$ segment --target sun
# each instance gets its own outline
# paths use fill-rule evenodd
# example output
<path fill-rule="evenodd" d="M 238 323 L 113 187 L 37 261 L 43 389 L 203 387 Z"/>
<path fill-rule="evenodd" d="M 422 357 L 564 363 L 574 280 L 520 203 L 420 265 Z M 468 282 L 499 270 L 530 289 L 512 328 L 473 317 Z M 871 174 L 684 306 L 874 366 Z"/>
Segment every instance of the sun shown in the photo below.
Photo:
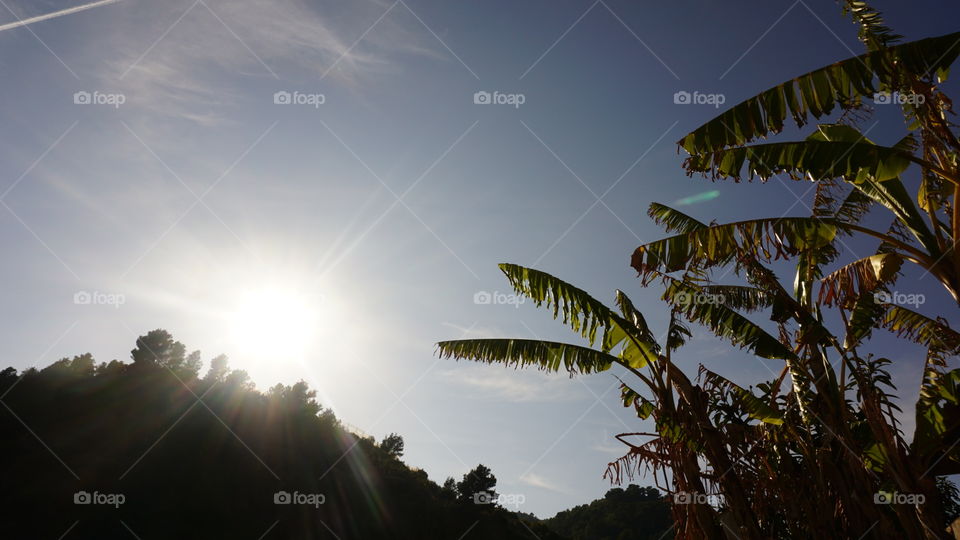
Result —
<path fill-rule="evenodd" d="M 316 300 L 294 291 L 275 288 L 266 288 L 247 292 L 240 295 L 237 307 L 231 318 L 232 339 L 245 356 L 253 356 L 260 360 L 301 360 L 316 336 L 321 323 L 319 307 Z"/>

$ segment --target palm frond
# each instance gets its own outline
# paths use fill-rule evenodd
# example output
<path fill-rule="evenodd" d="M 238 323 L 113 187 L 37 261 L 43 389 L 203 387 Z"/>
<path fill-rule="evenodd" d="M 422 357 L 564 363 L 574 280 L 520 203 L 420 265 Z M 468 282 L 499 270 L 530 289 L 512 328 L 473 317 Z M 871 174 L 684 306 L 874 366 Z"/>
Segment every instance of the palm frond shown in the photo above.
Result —
<path fill-rule="evenodd" d="M 850 15 L 853 20 L 859 25 L 859 38 L 867 47 L 871 51 L 881 50 L 893 45 L 902 38 L 885 25 L 880 13 L 863 1 L 857 0 L 845 0 L 843 7 L 843 12 Z"/>
<path fill-rule="evenodd" d="M 662 226 L 668 232 L 672 232 L 689 233 L 707 227 L 707 225 L 679 211 L 659 203 L 652 203 L 648 209 L 648 214 L 657 224 Z"/>
<path fill-rule="evenodd" d="M 687 268 L 691 261 L 699 261 L 706 267 L 727 264 L 743 252 L 764 260 L 778 259 L 797 254 L 803 250 L 818 248 L 831 243 L 844 224 L 835 220 L 800 217 L 789 218 L 759 219 L 711 226 L 688 233 L 674 236 L 639 246 L 632 255 L 631 266 L 644 277 L 655 271 L 672 272 Z"/>
<path fill-rule="evenodd" d="M 726 378 L 700 365 L 700 373 L 706 383 L 732 394 L 743 410 L 749 417 L 762 422 L 775 425 L 782 425 L 784 421 L 783 413 L 755 395 L 750 391 L 740 386 Z"/>
<path fill-rule="evenodd" d="M 498 363 L 519 368 L 532 367 L 551 372 L 563 370 L 571 374 L 586 374 L 604 371 L 610 368 L 612 364 L 620 361 L 616 357 L 590 348 L 569 344 L 538 340 L 514 339 L 470 339 L 464 340 L 445 341 L 437 343 L 438 353 L 441 358 L 467 359 L 491 364 Z"/>
<path fill-rule="evenodd" d="M 784 82 L 736 105 L 699 127 L 678 142 L 690 154 L 701 154 L 727 147 L 741 145 L 772 133 L 780 133 L 788 114 L 799 128 L 807 123 L 809 116 L 820 118 L 831 113 L 836 106 L 846 109 L 859 107 L 864 97 L 870 97 L 894 80 L 888 68 L 892 60 L 904 71 L 927 76 L 937 75 L 942 78 L 960 53 L 960 32 L 911 42 L 840 61 Z"/>
<path fill-rule="evenodd" d="M 854 183 L 869 180 L 882 181 L 898 177 L 910 164 L 912 156 L 900 149 L 876 145 L 865 142 L 823 141 L 806 140 L 778 143 L 761 144 L 721 149 L 709 153 L 693 154 L 683 162 L 688 174 L 701 173 L 712 178 L 752 179 L 758 177 L 764 181 L 772 176 L 783 173 L 795 179 L 810 179 L 841 178 Z"/>
<path fill-rule="evenodd" d="M 639 327 L 616 313 L 581 289 L 544 272 L 516 265 L 503 263 L 499 266 L 516 291 L 532 299 L 538 307 L 545 304 L 552 309 L 554 318 L 562 317 L 562 321 L 587 340 L 591 347 L 599 341 L 602 352 L 608 353 L 621 346 L 619 354 L 631 367 L 641 367 L 647 363 L 655 360 L 660 349 L 644 323 Z"/>
<path fill-rule="evenodd" d="M 724 299 L 710 296 L 701 288 L 668 276 L 664 276 L 665 286 L 664 298 L 689 320 L 709 327 L 715 335 L 751 352 L 760 357 L 771 359 L 791 359 L 795 357 L 794 352 L 760 327 L 724 303 Z"/>
<path fill-rule="evenodd" d="M 850 307 L 856 298 L 871 293 L 881 286 L 895 281 L 904 260 L 900 254 L 892 253 L 881 253 L 859 259 L 836 270 L 822 279 L 818 301 L 828 306 L 836 304 Z"/>
<path fill-rule="evenodd" d="M 890 305 L 880 324 L 900 337 L 904 337 L 929 348 L 952 353 L 960 352 L 960 333 L 950 328 L 946 321 L 942 319 L 934 319 L 898 305 Z"/>

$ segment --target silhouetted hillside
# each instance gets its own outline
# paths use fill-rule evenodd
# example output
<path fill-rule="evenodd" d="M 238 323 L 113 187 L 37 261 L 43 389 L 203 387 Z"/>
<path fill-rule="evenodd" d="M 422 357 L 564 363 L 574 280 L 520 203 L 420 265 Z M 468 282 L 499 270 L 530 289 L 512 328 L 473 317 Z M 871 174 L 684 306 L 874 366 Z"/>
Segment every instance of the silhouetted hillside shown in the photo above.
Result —
<path fill-rule="evenodd" d="M 673 525 L 669 502 L 656 488 L 631 485 L 625 489 L 615 488 L 610 490 L 605 494 L 604 498 L 560 512 L 556 516 L 542 522 L 556 532 L 573 540 L 657 540 L 673 537 L 666 532 Z"/>
<path fill-rule="evenodd" d="M 373 440 L 360 438 L 342 429 L 333 414 L 319 405 L 305 383 L 275 386 L 265 393 L 254 390 L 245 372 L 228 370 L 225 357 L 214 359 L 208 372 L 201 377 L 199 353 L 190 354 L 164 331 L 154 331 L 139 339 L 130 364 L 114 361 L 97 365 L 89 354 L 61 360 L 39 371 L 31 369 L 19 375 L 11 367 L 0 373 L 0 472 L 3 488 L 0 492 L 4 538 L 268 538 L 411 539 L 532 538 L 530 528 L 543 540 L 559 537 L 535 523 L 525 524 L 502 508 L 460 500 L 428 479 L 426 472 L 410 469 L 396 457 L 402 453 L 402 441 L 394 438 L 378 446 Z"/>

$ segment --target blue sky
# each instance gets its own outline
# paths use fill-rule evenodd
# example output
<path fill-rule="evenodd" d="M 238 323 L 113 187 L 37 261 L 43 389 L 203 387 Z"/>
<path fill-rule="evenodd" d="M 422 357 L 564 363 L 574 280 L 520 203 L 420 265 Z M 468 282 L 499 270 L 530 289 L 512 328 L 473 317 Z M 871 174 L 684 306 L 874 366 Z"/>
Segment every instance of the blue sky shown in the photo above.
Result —
<path fill-rule="evenodd" d="M 832 2 L 550 2 L 483 2 L 247 0 L 124 0 L 1 32 L 0 238 L 6 254 L 0 273 L 5 311 L 0 337 L 3 362 L 20 369 L 88 351 L 99 360 L 126 359 L 137 335 L 160 326 L 208 359 L 224 352 L 261 387 L 305 378 L 342 419 L 376 436 L 399 431 L 406 439 L 406 461 L 439 482 L 483 463 L 494 469 L 500 492 L 524 494 L 523 510 L 545 517 L 602 495 L 610 484 L 601 478 L 605 465 L 623 452 L 612 436 L 639 426 L 618 404 L 616 380 L 610 373 L 579 379 L 436 359 L 434 342 L 464 336 L 512 336 L 572 340 L 574 335 L 529 304 L 474 303 L 475 293 L 510 293 L 495 264 L 509 261 L 549 271 L 608 301 L 617 287 L 632 295 L 656 325 L 664 321 L 656 290 L 642 290 L 627 262 L 635 246 L 663 235 L 644 215 L 649 203 L 702 199 L 683 208 L 704 221 L 806 214 L 810 185 L 775 179 L 765 184 L 716 183 L 684 176 L 674 141 L 722 110 L 708 104 L 674 104 L 676 91 L 722 94 L 727 106 L 793 76 L 861 52 L 855 29 Z M 304 300 L 319 322 L 298 353 L 275 358 L 243 346 L 232 316 L 245 293 L 282 290 Z M 898 32 L 912 39 L 954 32 L 958 9 L 942 2 L 876 3 Z M 699 333 L 679 362 L 694 371 L 700 361 L 744 384 L 770 377 L 768 367 Z M 903 356 L 893 371 L 908 403 L 916 393 L 916 352 L 878 335 L 876 348 Z M 4 0 L 0 25 L 76 6 L 83 2 Z M 876 142 L 895 142 L 904 128 L 893 107 L 881 106 L 864 127 Z M 901 282 L 932 299 L 925 310 L 936 314 L 944 295 L 929 278 Z M 513 96 L 522 95 L 522 105 L 474 103 L 476 92 Z M 77 292 L 100 293 L 89 305 L 73 301 Z M 275 103 L 276 92 L 289 92 L 294 104 Z M 77 92 L 88 92 L 95 103 L 74 103 Z"/>

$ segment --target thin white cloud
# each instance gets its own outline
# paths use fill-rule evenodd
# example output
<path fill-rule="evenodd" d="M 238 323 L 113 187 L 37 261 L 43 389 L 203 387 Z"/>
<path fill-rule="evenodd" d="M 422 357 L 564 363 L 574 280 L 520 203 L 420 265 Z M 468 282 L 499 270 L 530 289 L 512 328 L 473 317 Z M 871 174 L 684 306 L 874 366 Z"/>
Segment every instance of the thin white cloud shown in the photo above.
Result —
<path fill-rule="evenodd" d="M 106 5 L 117 3 L 122 0 L 99 0 L 90 3 L 65 9 L 50 13 L 19 20 L 6 24 L 0 25 L 0 32 L 60 17 L 87 10 Z"/>
<path fill-rule="evenodd" d="M 613 434 L 629 431 L 625 428 L 612 432 L 605 430 L 595 436 L 591 436 L 589 440 L 594 441 L 590 446 L 590 449 L 599 452 L 609 454 L 614 454 L 618 456 L 622 456 L 628 452 L 629 447 L 617 440 Z"/>
<path fill-rule="evenodd" d="M 135 130 L 157 128 L 156 119 L 184 120 L 203 126 L 228 124 L 247 116 L 243 111 L 272 106 L 273 92 L 283 90 L 330 94 L 336 88 L 359 92 L 370 74 L 398 69 L 402 55 L 441 56 L 415 20 L 382 0 L 355 1 L 321 7 L 306 0 L 187 0 L 144 3 L 136 8 L 111 11 L 108 20 L 96 21 L 95 31 L 85 27 L 84 51 L 75 51 L 76 58 L 66 59 L 88 85 L 106 92 L 122 92 L 127 98 L 126 106 L 154 116 Z"/>
<path fill-rule="evenodd" d="M 570 496 L 575 495 L 574 491 L 570 489 L 548 480 L 538 475 L 532 473 L 528 473 L 521 477 L 520 480 L 523 484 Z"/>
<path fill-rule="evenodd" d="M 466 339 L 489 338 L 500 336 L 505 333 L 494 327 L 487 327 L 474 325 L 470 327 L 466 327 L 450 322 L 442 322 L 442 326 L 455 330 L 458 333 L 450 339 Z"/>
<path fill-rule="evenodd" d="M 456 368 L 443 372 L 441 376 L 451 383 L 463 386 L 473 397 L 511 403 L 548 402 L 559 402 L 574 401 L 584 398 L 583 387 L 560 374 L 545 374 L 537 372 L 506 369 L 500 366 L 489 366 L 464 363 Z"/>
<path fill-rule="evenodd" d="M 625 455 L 630 449 L 624 445 L 616 446 L 612 444 L 595 444 L 591 446 L 590 445 L 590 449 L 601 453 L 615 455 L 619 457 Z"/>

